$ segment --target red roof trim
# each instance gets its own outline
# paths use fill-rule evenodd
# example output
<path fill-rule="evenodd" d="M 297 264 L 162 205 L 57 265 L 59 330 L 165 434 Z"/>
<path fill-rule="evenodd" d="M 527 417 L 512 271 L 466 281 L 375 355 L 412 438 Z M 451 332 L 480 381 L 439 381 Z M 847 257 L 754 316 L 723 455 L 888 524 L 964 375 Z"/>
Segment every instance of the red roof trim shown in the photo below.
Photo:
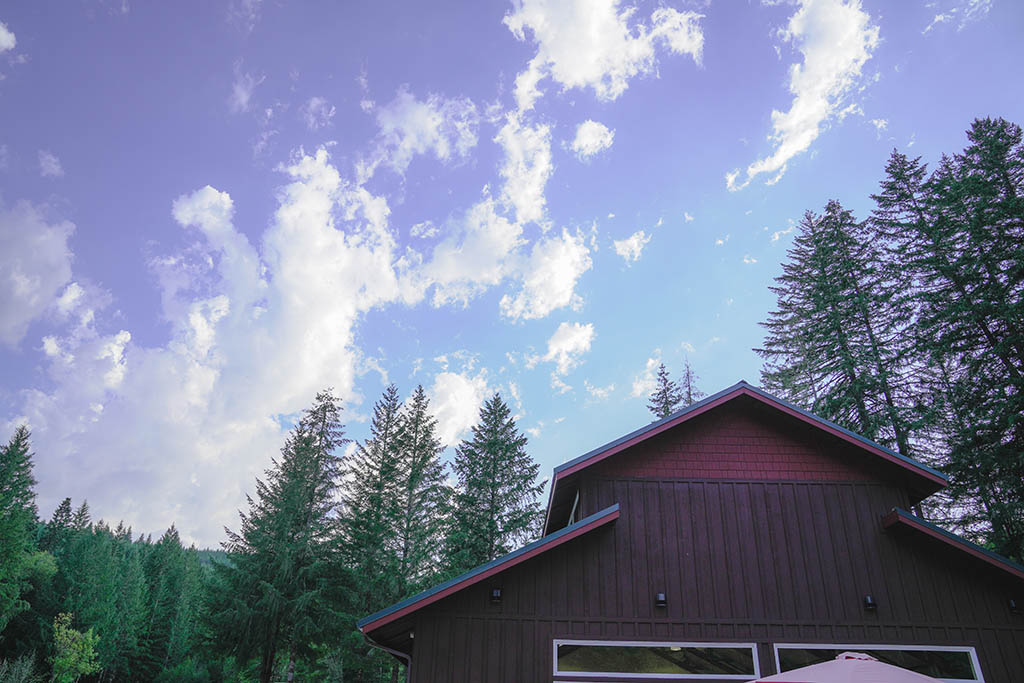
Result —
<path fill-rule="evenodd" d="M 975 544 L 906 511 L 900 508 L 895 508 L 882 518 L 882 526 L 887 529 L 899 525 L 922 533 L 957 549 L 967 553 L 982 561 L 1006 572 L 1019 579 L 1024 580 L 1024 567 L 1008 559 Z"/>
<path fill-rule="evenodd" d="M 398 609 L 388 608 L 380 617 L 358 625 L 361 632 L 368 633 L 459 591 L 516 565 L 619 518 L 620 512 L 617 504 L 584 520 L 577 527 L 564 529 L 494 561 L 471 571 L 451 581 L 412 598 Z"/>

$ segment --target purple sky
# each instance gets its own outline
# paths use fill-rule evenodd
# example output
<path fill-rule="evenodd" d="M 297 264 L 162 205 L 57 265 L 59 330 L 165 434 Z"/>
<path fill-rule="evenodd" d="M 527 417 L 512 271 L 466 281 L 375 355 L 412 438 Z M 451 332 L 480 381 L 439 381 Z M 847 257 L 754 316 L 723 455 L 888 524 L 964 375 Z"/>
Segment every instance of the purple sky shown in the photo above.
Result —
<path fill-rule="evenodd" d="M 837 198 L 863 218 L 892 148 L 933 161 L 965 146 L 964 131 L 976 116 L 1001 116 L 1024 124 L 1024 90 L 1019 86 L 1024 4 L 1007 0 L 703 2 L 572 1 L 348 3 L 252 0 L 162 3 L 40 0 L 0 6 L 0 421 L 6 438 L 23 421 L 33 430 L 41 515 L 48 517 L 61 498 L 88 499 L 95 516 L 157 534 L 174 521 L 187 539 L 215 546 L 297 414 L 326 385 L 343 397 L 349 436 L 364 438 L 373 403 L 390 380 L 407 396 L 418 383 L 426 387 L 448 444 L 466 435 L 484 398 L 499 390 L 513 408 L 544 471 L 645 423 L 652 371 L 662 360 L 676 373 L 688 357 L 707 392 L 759 376 L 760 326 L 775 301 L 768 290 L 802 213 Z"/>

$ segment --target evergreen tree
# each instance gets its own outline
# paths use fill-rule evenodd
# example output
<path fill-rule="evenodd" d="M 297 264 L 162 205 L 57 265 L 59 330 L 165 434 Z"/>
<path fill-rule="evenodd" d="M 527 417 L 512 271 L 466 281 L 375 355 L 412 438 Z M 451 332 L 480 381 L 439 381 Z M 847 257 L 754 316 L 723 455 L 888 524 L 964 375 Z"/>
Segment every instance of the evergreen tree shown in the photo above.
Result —
<path fill-rule="evenodd" d="M 697 381 L 700 379 L 692 369 L 688 359 L 684 360 L 684 369 L 681 377 L 677 384 L 678 386 L 682 407 L 689 406 L 697 402 L 706 397 L 706 394 L 697 387 Z"/>
<path fill-rule="evenodd" d="M 327 599 L 331 560 L 331 538 L 336 488 L 341 472 L 336 450 L 344 443 L 338 400 L 328 391 L 318 393 L 314 405 L 307 410 L 283 446 L 280 460 L 274 459 L 263 480 L 257 480 L 255 497 L 249 497 L 249 512 L 240 512 L 241 525 L 238 533 L 227 529 L 229 562 L 215 564 L 217 576 L 208 608 L 219 649 L 243 662 L 258 659 L 258 675 L 261 682 L 271 681 L 279 655 L 290 661 L 315 655 L 313 646 L 331 636 L 330 628 L 336 621 L 336 611 Z"/>
<path fill-rule="evenodd" d="M 18 427 L 10 440 L 0 451 L 0 625 L 0 635 L 14 616 L 29 606 L 20 596 L 24 587 L 26 565 L 35 549 L 34 529 L 37 515 L 34 487 L 36 482 L 32 473 L 32 455 L 30 451 L 30 432 L 25 426 Z"/>
<path fill-rule="evenodd" d="M 921 161 L 894 152 L 877 196 L 874 222 L 879 233 L 892 242 L 895 261 L 915 278 L 919 308 L 914 332 L 919 356 L 927 366 L 928 398 L 949 455 L 948 469 L 960 509 L 970 512 L 967 523 L 984 520 L 991 530 L 982 541 L 990 542 L 998 551 L 1020 560 L 1024 557 L 1024 449 L 1024 322 L 1024 149 L 1020 127 L 1001 119 L 978 119 L 968 132 L 969 145 L 961 155 L 945 156 L 930 177 Z"/>
<path fill-rule="evenodd" d="M 400 593 L 403 597 L 427 586 L 439 571 L 438 540 L 443 537 L 449 492 L 440 455 L 444 448 L 436 433 L 437 421 L 429 412 L 429 400 L 420 384 L 413 394 L 400 422 L 399 447 L 400 452 L 399 499 L 399 511 L 397 540 L 399 567 Z"/>
<path fill-rule="evenodd" d="M 647 406 L 657 419 L 663 419 L 675 411 L 683 400 L 683 396 L 676 382 L 672 380 L 664 364 L 660 362 L 657 374 L 656 385 L 650 396 L 650 401 Z"/>
<path fill-rule="evenodd" d="M 911 455 L 911 407 L 903 392 L 899 368 L 908 351 L 904 333 L 910 321 L 895 283 L 881 266 L 881 256 L 869 243 L 850 212 L 832 200 L 820 217 L 809 211 L 802 220 L 787 262 L 771 291 L 777 295 L 777 308 L 762 325 L 768 330 L 763 348 L 755 350 L 766 359 L 761 382 L 766 388 L 860 434 Z"/>
<path fill-rule="evenodd" d="M 478 424 L 472 428 L 472 438 L 464 441 L 457 447 L 453 468 L 458 484 L 450 528 L 446 541 L 447 564 L 452 574 L 460 573 L 507 553 L 530 538 L 535 533 L 541 513 L 537 498 L 543 486 L 536 481 L 540 466 L 525 453 L 526 438 L 519 432 L 510 411 L 499 395 L 495 394 L 481 409 Z"/>

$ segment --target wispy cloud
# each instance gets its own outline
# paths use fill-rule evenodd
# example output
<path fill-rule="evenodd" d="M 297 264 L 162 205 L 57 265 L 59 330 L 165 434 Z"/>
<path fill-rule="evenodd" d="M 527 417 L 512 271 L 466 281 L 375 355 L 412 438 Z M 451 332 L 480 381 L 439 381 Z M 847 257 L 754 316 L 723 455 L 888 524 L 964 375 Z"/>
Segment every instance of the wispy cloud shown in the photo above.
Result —
<path fill-rule="evenodd" d="M 639 230 L 626 239 L 613 241 L 613 245 L 616 253 L 626 261 L 627 265 L 635 262 L 639 260 L 644 248 L 650 240 L 651 236 L 646 234 L 643 230 Z"/>
<path fill-rule="evenodd" d="M 62 165 L 60 161 L 53 153 L 41 149 L 38 153 L 38 159 L 41 177 L 63 177 L 65 173 Z"/>

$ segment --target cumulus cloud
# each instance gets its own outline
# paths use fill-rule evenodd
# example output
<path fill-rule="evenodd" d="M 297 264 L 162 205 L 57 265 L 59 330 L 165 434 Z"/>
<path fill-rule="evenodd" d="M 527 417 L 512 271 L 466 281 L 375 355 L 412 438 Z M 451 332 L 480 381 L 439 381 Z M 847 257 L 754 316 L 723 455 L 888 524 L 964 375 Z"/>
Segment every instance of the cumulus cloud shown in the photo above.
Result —
<path fill-rule="evenodd" d="M 473 374 L 444 371 L 435 375 L 433 384 L 427 391 L 433 413 L 437 420 L 437 437 L 446 446 L 455 446 L 478 420 L 480 408 L 491 393 L 484 373 Z"/>
<path fill-rule="evenodd" d="M 577 126 L 576 135 L 571 146 L 573 151 L 581 161 L 585 161 L 602 151 L 609 148 L 613 144 L 614 132 L 601 123 L 588 119 Z"/>
<path fill-rule="evenodd" d="M 647 359 L 644 370 L 633 378 L 631 392 L 631 397 L 635 398 L 642 397 L 648 397 L 657 388 L 657 382 L 656 373 L 661 362 L 660 352 L 656 349 L 655 356 Z"/>
<path fill-rule="evenodd" d="M 535 243 L 529 257 L 521 268 L 521 285 L 517 294 L 502 296 L 500 307 L 503 314 L 513 319 L 530 319 L 543 318 L 555 310 L 565 307 L 577 309 L 583 302 L 575 290 L 578 280 L 592 265 L 590 252 L 585 243 L 585 235 L 578 229 L 574 234 L 563 228 L 561 234 L 542 239 Z"/>
<path fill-rule="evenodd" d="M 555 366 L 554 373 L 561 376 L 565 376 L 582 362 L 581 357 L 590 350 L 595 334 L 593 323 L 582 324 L 562 322 L 547 342 L 547 352 L 540 360 L 547 362 L 553 362 Z"/>
<path fill-rule="evenodd" d="M 324 149 L 311 154 L 297 153 L 282 170 L 287 178 L 279 193 L 279 205 L 258 251 L 234 224 L 234 207 L 229 195 L 208 186 L 174 200 L 171 213 L 182 228 L 201 238 L 193 250 L 152 260 L 161 287 L 163 314 L 171 329 L 167 343 L 149 347 L 136 344 L 129 330 L 102 331 L 100 322 L 76 323 L 72 330 L 47 336 L 42 344 L 53 389 L 25 391 L 20 411 L 34 430 L 36 451 L 48 455 L 36 467 L 42 490 L 53 493 L 40 499 L 41 508 L 51 507 L 68 491 L 89 499 L 97 517 L 132 520 L 138 530 L 159 530 L 173 520 L 187 538 L 211 545 L 221 538 L 221 524 L 232 519 L 254 479 L 279 449 L 288 418 L 308 405 L 317 391 L 331 385 L 343 399 L 356 399 L 354 379 L 364 365 L 353 335 L 360 316 L 381 304 L 401 299 L 399 281 L 405 267 L 387 226 L 388 208 L 382 199 L 342 179 Z M 71 225 L 48 226 L 30 208 L 21 205 L 2 217 L 28 230 L 0 230 L 4 239 L 30 240 L 32 244 L 4 245 L 3 254 L 56 255 L 33 269 L 54 279 L 33 288 L 41 293 L 30 311 L 3 307 L 3 315 L 30 318 L 50 305 L 82 319 L 90 293 L 68 284 L 70 259 L 65 244 Z M 25 322 L 4 320 L 5 337 L 19 338 Z M 2 281 L 31 282 L 22 259 L 19 277 Z"/>
<path fill-rule="evenodd" d="M 652 13 L 649 23 L 635 21 L 635 8 L 621 8 L 619 0 L 514 0 L 514 9 L 503 20 L 518 40 L 525 41 L 529 31 L 537 45 L 537 51 L 525 70 L 518 74 L 515 84 L 515 95 L 520 112 L 530 110 L 541 93 L 539 84 L 548 77 L 566 89 L 591 88 L 599 99 L 614 100 L 624 92 L 633 77 L 653 73 L 656 66 L 656 46 L 662 46 L 671 53 L 690 55 L 698 64 L 702 57 L 703 35 L 699 22 L 703 15 L 660 7 Z"/>
<path fill-rule="evenodd" d="M 40 150 L 38 153 L 38 158 L 41 176 L 46 177 L 60 177 L 64 176 L 64 170 L 60 161 L 55 155 L 48 151 Z"/>
<path fill-rule="evenodd" d="M 0 53 L 12 50 L 15 48 L 17 43 L 15 34 L 12 32 L 4 22 L 0 22 Z"/>
<path fill-rule="evenodd" d="M 21 342 L 31 323 L 57 302 L 59 292 L 71 279 L 72 254 L 68 246 L 68 240 L 75 228 L 72 223 L 65 221 L 51 222 L 45 217 L 43 209 L 23 200 L 7 210 L 0 205 L 0 301 L 4 302 L 0 309 L 0 343 L 14 348 Z"/>
<path fill-rule="evenodd" d="M 612 242 L 616 253 L 624 259 L 628 264 L 638 261 L 644 248 L 652 237 L 648 235 L 642 230 L 633 233 L 630 237 L 623 240 L 616 240 Z"/>
<path fill-rule="evenodd" d="M 426 100 L 419 100 L 403 86 L 391 102 L 375 111 L 379 131 L 376 143 L 370 154 L 359 165 L 359 180 L 369 179 L 381 164 L 385 164 L 399 174 L 404 174 L 414 156 L 430 153 L 439 161 L 448 162 L 466 158 L 478 141 L 479 114 L 476 105 L 468 98 L 447 98 L 434 94 L 429 95 Z"/>
<path fill-rule="evenodd" d="M 742 182 L 739 169 L 726 174 L 727 188 L 732 191 L 744 188 L 756 177 L 762 174 L 770 174 L 768 185 L 777 182 L 785 172 L 789 161 L 808 150 L 830 119 L 841 118 L 848 110 L 844 103 L 860 82 L 862 68 L 879 44 L 879 29 L 863 9 L 859 0 L 801 0 L 798 9 L 790 19 L 786 28 L 780 31 L 780 36 L 799 50 L 803 57 L 802 63 L 793 64 L 790 69 L 789 90 L 794 97 L 790 108 L 787 112 L 773 110 L 771 139 L 775 151 L 769 156 L 752 163 L 746 168 Z"/>
<path fill-rule="evenodd" d="M 504 150 L 505 156 L 499 171 L 504 181 L 501 192 L 501 200 L 513 209 L 518 223 L 542 222 L 545 214 L 546 200 L 544 193 L 545 186 L 553 171 L 550 128 L 546 125 L 531 126 L 523 123 L 520 116 L 513 113 L 508 115 L 505 123 L 494 139 Z"/>
<path fill-rule="evenodd" d="M 584 380 L 584 387 L 593 399 L 598 400 L 606 400 L 614 391 L 615 387 L 614 383 L 602 387 L 593 385 L 588 380 Z"/>
<path fill-rule="evenodd" d="M 326 99 L 318 96 L 314 96 L 309 99 L 301 109 L 301 116 L 306 125 L 309 130 L 317 130 L 325 127 L 331 124 L 332 120 L 336 113 L 336 108 L 328 103 Z"/>

